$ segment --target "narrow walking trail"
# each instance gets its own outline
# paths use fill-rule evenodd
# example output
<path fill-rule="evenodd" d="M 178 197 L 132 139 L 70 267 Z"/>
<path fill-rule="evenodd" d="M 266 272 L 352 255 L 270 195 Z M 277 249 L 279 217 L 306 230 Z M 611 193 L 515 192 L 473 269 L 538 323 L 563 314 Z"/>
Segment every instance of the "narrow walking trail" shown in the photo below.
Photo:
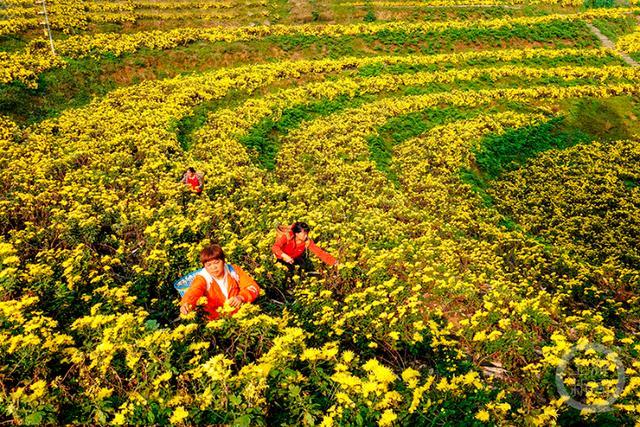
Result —
<path fill-rule="evenodd" d="M 625 52 L 616 49 L 615 43 L 603 34 L 602 34 L 600 30 L 591 23 L 587 22 L 587 25 L 592 32 L 601 42 L 604 47 L 612 50 L 616 53 L 628 64 L 633 67 L 638 67 L 640 64 L 632 58 Z"/>

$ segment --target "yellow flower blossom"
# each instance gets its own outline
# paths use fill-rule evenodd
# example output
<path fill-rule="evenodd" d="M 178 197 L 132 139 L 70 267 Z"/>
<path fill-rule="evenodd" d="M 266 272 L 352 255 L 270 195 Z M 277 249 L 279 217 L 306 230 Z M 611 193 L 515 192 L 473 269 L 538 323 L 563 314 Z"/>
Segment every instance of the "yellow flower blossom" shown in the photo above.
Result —
<path fill-rule="evenodd" d="M 182 406 L 178 406 L 174 411 L 171 417 L 170 418 L 170 422 L 174 424 L 178 424 L 183 422 L 189 415 L 189 412 L 185 410 Z"/>
<path fill-rule="evenodd" d="M 490 418 L 490 414 L 485 410 L 480 410 L 480 411 L 476 413 L 475 418 L 476 419 L 482 422 L 488 422 Z"/>

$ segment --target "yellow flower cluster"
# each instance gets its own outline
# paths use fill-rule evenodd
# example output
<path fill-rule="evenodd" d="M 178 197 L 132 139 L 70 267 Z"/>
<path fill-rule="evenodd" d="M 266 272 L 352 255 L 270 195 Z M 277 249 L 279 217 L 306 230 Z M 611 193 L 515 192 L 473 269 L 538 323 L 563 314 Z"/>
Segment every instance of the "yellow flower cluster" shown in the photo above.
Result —
<path fill-rule="evenodd" d="M 233 42 L 254 40 L 272 36 L 292 36 L 335 37 L 403 31 L 402 32 L 459 30 L 477 28 L 495 29 L 511 27 L 515 25 L 543 25 L 551 22 L 623 17 L 634 9 L 594 9 L 586 12 L 529 17 L 504 18 L 473 21 L 454 21 L 414 23 L 408 22 L 371 23 L 365 24 L 302 25 L 298 26 L 277 25 L 254 27 L 243 27 L 231 29 L 215 27 L 210 29 L 200 28 L 181 28 L 164 31 L 158 30 L 127 34 L 104 33 L 69 37 L 56 43 L 57 52 L 64 57 L 76 58 L 100 55 L 108 53 L 118 56 L 136 51 L 142 48 L 167 49 L 197 41 L 216 42 Z M 16 52 L 10 57 L 0 58 L 0 64 L 5 65 L 5 75 L 0 75 L 0 82 L 7 82 L 17 79 L 23 81 L 28 80 L 46 69 L 59 66 L 59 62 L 55 62 L 49 58 L 34 58 L 34 52 Z M 140 13 L 140 17 L 147 16 L 150 12 L 124 11 L 127 13 L 117 15 L 101 12 L 84 13 L 80 23 L 69 24 L 68 28 L 83 27 L 91 20 L 121 22 L 117 19 L 136 20 L 136 14 Z"/>
<path fill-rule="evenodd" d="M 0 83 L 9 83 L 15 80 L 20 81 L 33 88 L 37 87 L 36 80 L 39 74 L 51 68 L 64 67 L 66 63 L 59 57 L 49 53 L 35 52 L 7 53 L 5 52 L 0 52 Z"/>
<path fill-rule="evenodd" d="M 230 20 L 238 17 L 238 14 L 234 12 L 214 12 L 207 10 L 190 11 L 184 12 L 172 10 L 166 14 L 162 9 L 158 11 L 154 10 L 139 10 L 131 14 L 131 21 L 135 22 L 141 19 L 159 18 L 168 19 L 200 19 L 223 20 Z M 264 16 L 268 15 L 268 11 L 263 11 L 260 13 Z"/>
<path fill-rule="evenodd" d="M 113 3 L 105 2 L 84 2 L 76 0 L 52 0 L 47 3 L 51 27 L 55 30 L 60 30 L 67 34 L 74 33 L 78 30 L 87 30 L 89 23 L 134 23 L 138 20 L 162 16 L 166 19 L 175 19 L 188 17 L 195 18 L 199 17 L 218 20 L 223 19 L 231 19 L 235 17 L 236 13 L 222 13 L 212 12 L 211 9 L 231 9 L 240 5 L 257 8 L 269 4 L 264 0 L 256 0 L 242 3 L 232 0 L 227 0 L 219 2 L 201 1 L 193 2 L 117 2 Z M 9 3 L 7 12 L 11 19 L 0 20 L 0 35 L 15 34 L 33 28 L 41 27 L 41 19 L 37 16 L 40 9 L 32 3 Z M 163 10 L 174 11 L 188 8 L 187 14 L 160 14 Z"/>
<path fill-rule="evenodd" d="M 0 20 L 0 36 L 17 33 L 25 30 L 26 29 L 36 27 L 40 22 L 38 18 L 30 17 L 16 17 L 6 20 Z"/>
<path fill-rule="evenodd" d="M 394 56 L 379 56 L 368 58 L 345 57 L 332 60 L 284 62 L 259 66 L 260 73 L 279 74 L 291 67 L 298 69 L 298 73 L 323 72 L 329 72 L 347 70 L 352 67 L 364 67 L 376 64 L 393 65 L 429 65 L 447 62 L 457 65 L 472 61 L 513 61 L 537 58 L 544 58 L 550 60 L 567 57 L 588 58 L 606 57 L 612 55 L 607 49 L 506 49 L 487 51 L 469 51 L 451 54 Z M 34 51 L 21 53 L 5 54 L 0 53 L 0 63 L 3 67 L 3 72 L 0 76 L 0 82 L 7 83 L 14 80 L 18 80 L 33 85 L 38 73 L 54 67 L 64 66 L 64 62 L 59 57 Z M 252 71 L 247 68 L 242 67 L 243 72 Z"/>
<path fill-rule="evenodd" d="M 622 36 L 617 40 L 616 44 L 616 48 L 623 51 L 628 52 L 640 52 L 640 31 L 637 31 L 630 34 Z"/>
<path fill-rule="evenodd" d="M 623 17 L 635 9 L 617 8 L 615 9 L 598 9 L 570 14 L 552 14 L 544 16 L 503 18 L 472 21 L 461 21 L 425 22 L 416 23 L 410 22 L 398 22 L 351 24 L 314 25 L 308 24 L 296 26 L 278 25 L 235 28 L 231 29 L 215 28 L 208 29 L 194 28 L 182 28 L 165 31 L 156 31 L 117 35 L 105 33 L 89 36 L 73 36 L 59 43 L 58 48 L 63 56 L 79 57 L 94 54 L 110 53 L 120 55 L 125 52 L 132 52 L 141 48 L 164 49 L 196 41 L 217 42 L 231 42 L 255 40 L 273 36 L 292 36 L 335 37 L 373 34 L 390 31 L 417 32 L 460 30 L 474 28 L 494 29 L 511 27 L 517 25 L 540 25 L 544 23 Z"/>
<path fill-rule="evenodd" d="M 156 9 L 165 10 L 186 9 L 190 9 L 194 8 L 199 9 L 224 9 L 233 8 L 236 4 L 234 1 L 225 0 L 221 1 L 199 1 L 195 2 L 191 1 L 187 2 L 161 1 L 134 1 L 130 2 L 131 9 Z"/>

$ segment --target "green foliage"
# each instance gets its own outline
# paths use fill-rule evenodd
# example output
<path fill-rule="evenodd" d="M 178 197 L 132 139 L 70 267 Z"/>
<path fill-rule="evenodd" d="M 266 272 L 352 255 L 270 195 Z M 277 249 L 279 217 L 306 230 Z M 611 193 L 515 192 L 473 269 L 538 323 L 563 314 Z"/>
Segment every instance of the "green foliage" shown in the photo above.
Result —
<path fill-rule="evenodd" d="M 633 103 L 631 99 L 627 97 L 617 97 L 607 99 L 587 98 L 571 101 L 564 106 L 568 111 L 566 118 L 566 125 L 568 129 L 574 129 L 591 136 L 593 140 L 600 140 L 611 141 L 630 138 L 639 129 L 637 120 L 628 114 L 633 107 Z"/>
<path fill-rule="evenodd" d="M 567 148 L 577 144 L 590 142 L 594 137 L 580 129 L 566 125 L 568 119 L 560 117 L 552 119 L 541 124 L 518 129 L 510 130 L 500 135 L 492 135 L 484 138 L 475 154 L 475 162 L 470 169 L 461 169 L 460 174 L 462 181 L 468 184 L 482 199 L 486 206 L 494 205 L 492 198 L 487 192 L 491 185 L 491 181 L 499 177 L 502 173 L 522 167 L 531 158 L 546 150 Z M 514 223 L 509 218 L 504 218 L 505 226 L 513 229 Z M 585 122 L 583 126 L 590 126 Z"/>
<path fill-rule="evenodd" d="M 621 36 L 634 32 L 636 28 L 637 24 L 635 17 L 631 15 L 625 18 L 615 19 L 594 19 L 592 23 L 606 36 L 614 42 Z"/>
<path fill-rule="evenodd" d="M 385 50 L 391 46 L 395 49 L 405 49 L 409 46 L 419 46 L 421 51 L 432 53 L 445 50 L 454 50 L 455 42 L 462 42 L 477 46 L 499 46 L 511 39 L 519 39 L 534 42 L 552 43 L 556 46 L 563 46 L 564 41 L 570 41 L 580 47 L 595 46 L 596 41 L 583 22 L 566 22 L 551 22 L 540 25 L 527 26 L 523 25 L 513 25 L 507 28 L 490 29 L 486 28 L 453 29 L 440 32 L 395 32 L 386 30 L 373 35 L 362 36 L 367 43 L 384 46 Z"/>
<path fill-rule="evenodd" d="M 551 58 L 538 58 L 516 59 L 509 61 L 498 61 L 494 59 L 485 59 L 471 60 L 465 63 L 453 65 L 453 64 L 446 62 L 425 65 L 419 64 L 398 64 L 386 65 L 382 63 L 376 63 L 364 66 L 358 69 L 358 75 L 364 77 L 369 77 L 387 73 L 392 74 L 400 74 L 422 72 L 428 72 L 443 71 L 461 67 L 484 67 L 495 66 L 497 67 L 509 64 L 521 66 L 537 66 L 552 67 L 569 66 L 578 63 L 582 66 L 588 66 L 625 65 L 624 61 L 617 56 L 611 55 L 601 57 L 593 57 L 585 58 L 569 56 L 550 59 Z"/>
<path fill-rule="evenodd" d="M 543 151 L 554 149 L 563 149 L 579 143 L 585 143 L 591 140 L 589 136 L 579 131 L 572 132 L 562 129 L 563 118 L 554 118 L 542 124 L 509 131 L 502 135 L 486 137 L 482 142 L 481 148 L 475 155 L 477 165 L 487 179 L 494 179 L 504 172 L 513 170 L 525 164 L 528 159 Z"/>
<path fill-rule="evenodd" d="M 586 98 L 572 101 L 568 104 L 569 112 L 565 117 L 552 119 L 542 124 L 509 131 L 503 134 L 484 138 L 479 149 L 475 154 L 477 170 L 473 171 L 468 170 L 462 171 L 463 179 L 478 189 L 486 188 L 486 180 L 493 180 L 505 172 L 514 170 L 526 164 L 527 160 L 536 156 L 540 153 L 552 149 L 563 149 L 582 143 L 587 143 L 593 140 L 606 140 L 610 141 L 629 138 L 629 125 L 634 122 L 625 120 L 618 111 L 617 105 L 625 101 L 613 99 L 603 100 Z"/>
<path fill-rule="evenodd" d="M 17 34 L 7 34 L 0 36 L 0 52 L 12 52 L 20 50 L 25 48 L 28 44 L 28 40 L 24 36 Z"/>
<path fill-rule="evenodd" d="M 584 6 L 587 8 L 611 8 L 616 6 L 616 1 L 614 0 L 584 0 Z"/>
<path fill-rule="evenodd" d="M 365 23 L 366 22 L 374 22 L 376 21 L 376 17 L 374 12 L 372 8 L 368 8 L 368 9 L 363 19 Z"/>

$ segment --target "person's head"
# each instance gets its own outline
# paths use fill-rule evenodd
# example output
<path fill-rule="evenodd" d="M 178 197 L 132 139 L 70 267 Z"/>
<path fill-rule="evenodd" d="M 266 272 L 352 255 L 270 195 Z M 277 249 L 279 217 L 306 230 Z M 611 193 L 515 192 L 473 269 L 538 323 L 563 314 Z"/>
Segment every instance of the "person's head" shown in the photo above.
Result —
<path fill-rule="evenodd" d="M 221 277 L 224 275 L 225 257 L 224 253 L 220 245 L 215 244 L 211 244 L 203 248 L 200 254 L 200 260 L 203 266 L 209 274 L 215 277 Z"/>
<path fill-rule="evenodd" d="M 194 168 L 193 167 L 189 167 L 187 170 L 187 174 L 189 177 L 193 176 L 196 172 Z"/>
<path fill-rule="evenodd" d="M 308 237 L 308 234 L 310 229 L 308 225 L 309 224 L 307 224 L 303 222 L 295 222 L 292 227 L 292 231 L 294 235 L 295 238 L 300 241 L 306 241 Z"/>

